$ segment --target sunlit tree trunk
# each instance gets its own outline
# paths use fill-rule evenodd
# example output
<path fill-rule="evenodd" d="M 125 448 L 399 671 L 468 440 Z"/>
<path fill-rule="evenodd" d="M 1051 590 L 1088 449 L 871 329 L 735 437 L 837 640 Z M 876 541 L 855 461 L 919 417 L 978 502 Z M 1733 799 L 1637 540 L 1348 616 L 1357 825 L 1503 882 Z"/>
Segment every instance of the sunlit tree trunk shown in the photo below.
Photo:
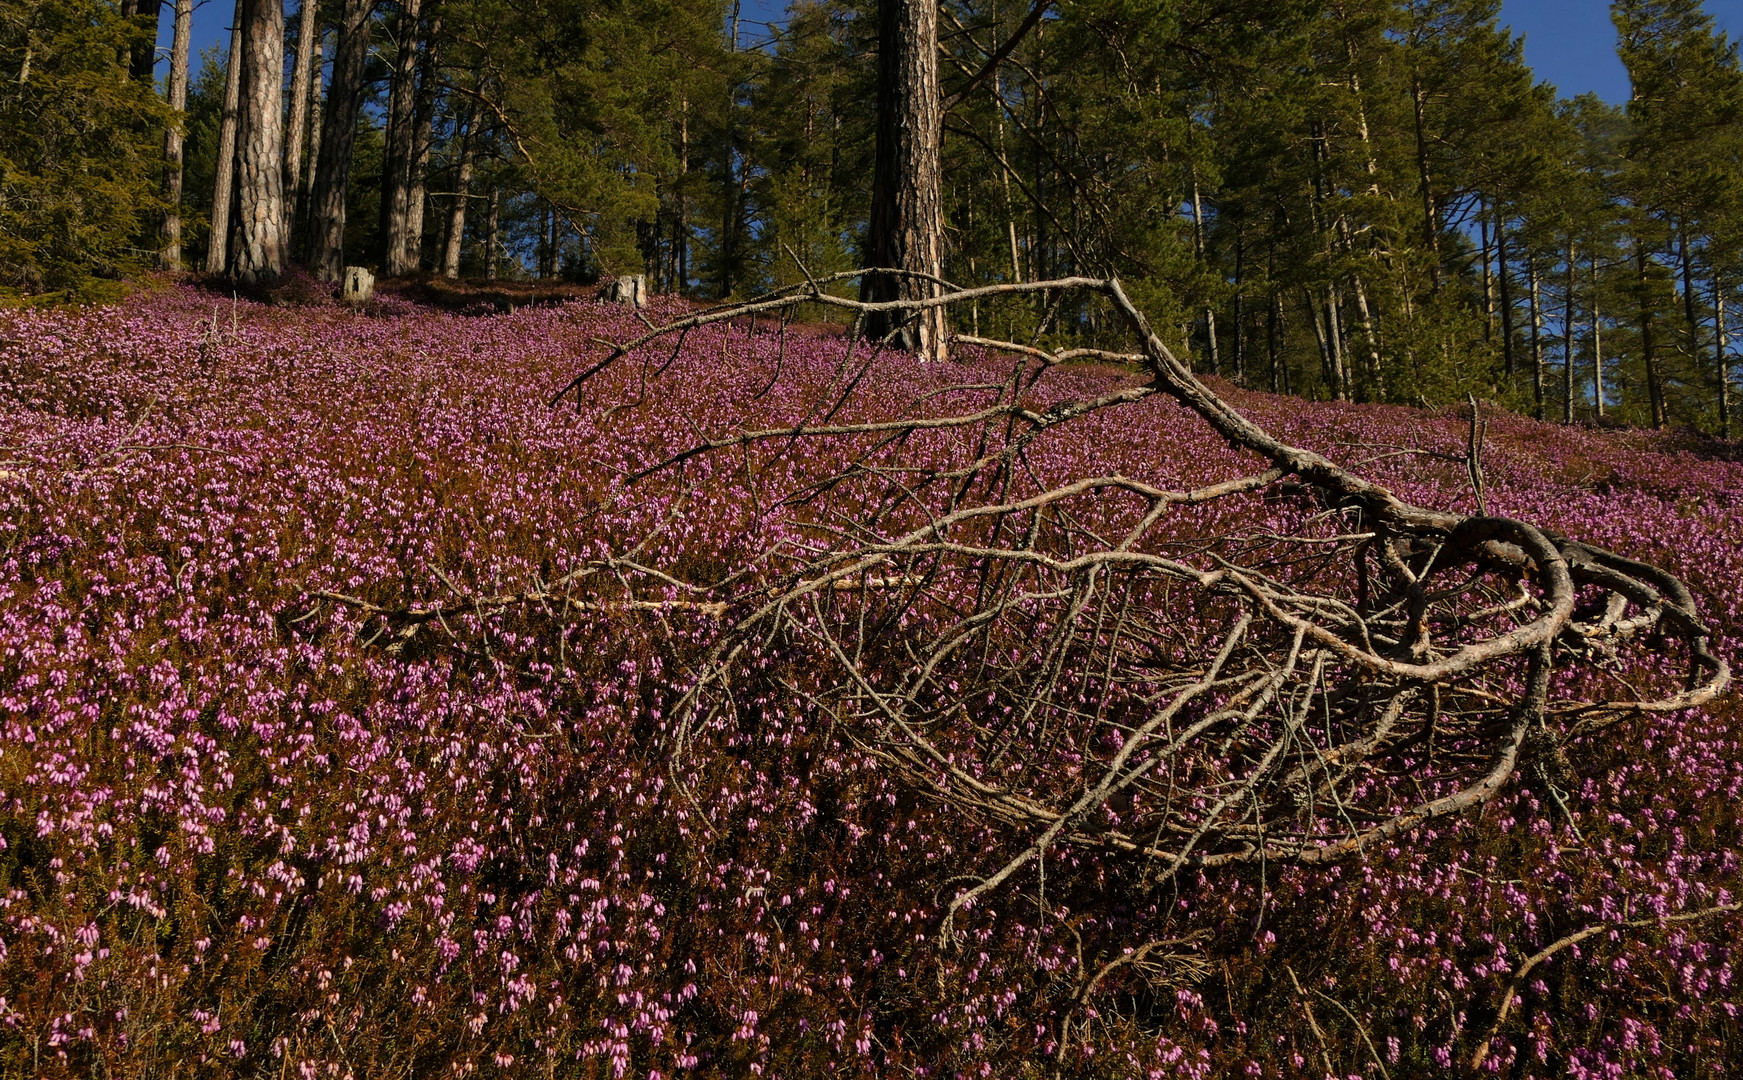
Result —
<path fill-rule="evenodd" d="M 407 272 L 405 256 L 411 173 L 415 148 L 416 73 L 422 0 L 402 0 L 395 26 L 398 38 L 398 47 L 389 85 L 379 224 L 379 259 L 383 275 L 398 275 Z"/>
<path fill-rule="evenodd" d="M 286 129 L 283 188 L 287 195 L 285 236 L 293 235 L 294 216 L 298 208 L 295 194 L 299 189 L 308 123 L 308 115 L 311 99 L 311 72 L 318 60 L 319 42 L 317 0 L 301 0 L 299 12 L 299 33 L 292 79 L 292 97 Z"/>
<path fill-rule="evenodd" d="M 282 0 L 244 0 L 244 48 L 237 158 L 238 221 L 231 271 L 241 281 L 270 280 L 282 272 L 285 260 L 285 207 L 283 177 L 283 116 L 284 18 Z"/>
<path fill-rule="evenodd" d="M 484 258 L 486 280 L 494 280 L 497 276 L 497 259 L 500 194 L 500 188 L 493 187 L 490 192 L 486 228 Z"/>
<path fill-rule="evenodd" d="M 937 0 L 880 0 L 878 7 L 878 65 L 875 158 L 865 266 L 938 277 L 942 274 L 943 215 L 941 184 L 942 106 L 938 67 Z M 902 347 L 932 361 L 945 358 L 947 327 L 941 306 L 909 319 L 880 313 L 867 317 L 864 330 L 875 340 L 894 334 Z M 926 299 L 940 294 L 937 284 L 905 275 L 869 274 L 862 278 L 861 297 L 867 302 Z"/>
<path fill-rule="evenodd" d="M 1714 293 L 1716 360 L 1719 383 L 1718 398 L 1721 438 L 1732 439 L 1730 370 L 1728 329 L 1726 319 L 1726 296 L 1722 277 L 1715 271 L 1712 282 Z"/>
<path fill-rule="evenodd" d="M 324 31 L 317 36 L 315 58 L 310 73 L 309 96 L 310 100 L 307 127 L 308 154 L 306 160 L 296 180 L 294 220 L 298 228 L 290 234 L 294 243 L 300 233 L 302 257 L 307 260 L 309 230 L 306 225 L 312 210 L 312 192 L 320 157 L 324 99 L 322 86 L 326 36 Z"/>
<path fill-rule="evenodd" d="M 243 0 L 237 0 L 233 21 L 227 64 L 225 97 L 220 123 L 211 214 L 210 235 L 205 263 L 206 273 L 222 273 L 227 269 L 230 235 L 230 216 L 234 187 L 241 72 L 243 64 Z"/>
<path fill-rule="evenodd" d="M 426 43 L 419 62 L 414 114 L 414 135 L 411 160 L 408 172 L 408 192 L 403 259 L 407 272 L 419 269 L 422 263 L 428 173 L 432 149 L 437 87 L 435 48 L 441 32 L 442 21 L 439 12 L 431 20 L 425 36 Z"/>
<path fill-rule="evenodd" d="M 442 265 L 443 276 L 450 279 L 458 279 L 462 250 L 462 245 L 472 173 L 472 163 L 476 109 L 469 108 L 464 120 L 454 186 L 454 197 L 447 230 Z"/>
<path fill-rule="evenodd" d="M 1590 258 L 1592 287 L 1591 302 L 1591 317 L 1593 352 L 1593 379 L 1595 416 L 1601 420 L 1605 415 L 1604 376 L 1602 340 L 1602 321 L 1598 288 L 1599 265 L 1595 254 Z"/>
<path fill-rule="evenodd" d="M 1567 250 L 1567 275 L 1564 320 L 1563 423 L 1571 423 L 1573 419 L 1575 340 L 1575 313 L 1577 273 L 1576 246 L 1570 238 Z"/>
<path fill-rule="evenodd" d="M 363 78 L 372 24 L 373 0 L 343 0 L 336 48 L 310 202 L 308 233 L 309 264 L 319 278 L 325 281 L 338 281 L 344 262 L 345 209 L 355 134 L 365 91 Z"/>
<path fill-rule="evenodd" d="M 174 114 L 165 134 L 165 175 L 164 194 L 166 209 L 161 235 L 162 242 L 160 265 L 164 270 L 177 271 L 183 270 L 181 209 L 183 186 L 184 134 L 189 68 L 193 0 L 176 0 L 174 34 L 167 91 L 168 103 Z"/>
<path fill-rule="evenodd" d="M 1529 254 L 1526 261 L 1530 304 L 1531 332 L 1532 381 L 1534 400 L 1534 417 L 1539 420 L 1544 419 L 1543 380 L 1542 318 L 1540 286 L 1535 257 Z"/>

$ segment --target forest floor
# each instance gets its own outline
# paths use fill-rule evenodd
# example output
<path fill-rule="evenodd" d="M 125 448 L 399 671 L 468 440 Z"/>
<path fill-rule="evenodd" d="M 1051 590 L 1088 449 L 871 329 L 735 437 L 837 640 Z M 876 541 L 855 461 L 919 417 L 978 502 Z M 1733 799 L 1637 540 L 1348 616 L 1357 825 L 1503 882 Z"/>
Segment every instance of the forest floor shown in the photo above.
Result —
<path fill-rule="evenodd" d="M 397 639 L 341 595 L 390 608 L 547 583 L 612 550 L 697 581 L 743 562 L 748 541 L 793 525 L 757 500 L 757 478 L 802 468 L 791 456 L 705 463 L 631 487 L 623 477 L 711 432 L 795 415 L 847 346 L 836 336 L 715 327 L 681 341 L 654 390 L 632 364 L 552 407 L 549 396 L 639 324 L 584 290 L 426 282 L 388 289 L 365 311 L 230 301 L 188 284 L 148 290 L 112 308 L 0 312 L 0 1075 L 150 1075 L 172 1060 L 198 1075 L 925 1076 L 1422 1076 L 1465 1062 L 1515 992 L 1484 1068 L 1515 1076 L 1720 1076 L 1743 1058 L 1736 917 L 1677 921 L 1742 894 L 1743 737 L 1736 702 L 1629 723 L 1579 747 L 1565 803 L 1522 774 L 1489 804 L 1330 870 L 1283 868 L 1198 877 L 1149 894 L 1112 889 L 1136 870 L 1104 857 L 1061 857 L 969 914 L 962 948 L 933 941 L 948 882 L 1002 862 L 997 833 L 896 786 L 850 738 L 764 697 L 702 772 L 705 807 L 678 796 L 662 748 L 685 662 L 714 632 L 706 611 L 468 614 L 453 636 Z M 1688 435 L 1563 427 L 1496 413 L 1485 453 L 1488 508 L 1662 564 L 1688 580 L 1733 665 L 1743 644 L 1743 466 L 1733 448 Z M 1472 511 L 1464 412 L 1309 402 L 1219 386 L 1238 407 L 1279 435 L 1358 468 L 1418 504 Z M 1123 474 L 1168 487 L 1236 476 L 1244 462 L 1183 408 L 1153 399 L 1035 450 L 1037 472 Z M 903 402 L 1001 363 L 969 354 L 946 366 L 885 356 L 874 393 Z M 1131 375 L 1087 367 L 1048 374 L 1037 393 L 1117 384 Z M 1586 935 L 1517 976 L 1526 959 L 1573 933 Z"/>

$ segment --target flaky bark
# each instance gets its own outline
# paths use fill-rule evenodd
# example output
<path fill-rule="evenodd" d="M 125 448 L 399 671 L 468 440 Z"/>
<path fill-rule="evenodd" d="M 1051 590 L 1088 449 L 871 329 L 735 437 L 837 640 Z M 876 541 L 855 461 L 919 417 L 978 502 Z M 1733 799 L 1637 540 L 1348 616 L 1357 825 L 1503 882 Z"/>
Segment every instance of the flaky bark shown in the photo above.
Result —
<path fill-rule="evenodd" d="M 205 264 L 206 273 L 224 273 L 229 263 L 230 220 L 234 186 L 241 74 L 243 63 L 243 0 L 237 0 L 233 21 L 227 64 L 225 99 L 221 115 L 212 203 L 210 236 Z"/>
<path fill-rule="evenodd" d="M 364 96 L 363 77 L 372 26 L 373 0 L 343 0 L 337 45 L 323 122 L 319 153 L 312 193 L 308 237 L 309 263 L 316 276 L 325 281 L 339 281 L 343 268 L 346 201 L 356 128 Z"/>
<path fill-rule="evenodd" d="M 171 271 L 183 270 L 181 205 L 183 188 L 184 136 L 193 0 L 176 0 L 174 34 L 167 91 L 168 103 L 174 114 L 165 134 L 165 174 L 164 191 L 166 210 L 161 233 L 162 245 L 160 259 L 160 268 Z"/>
<path fill-rule="evenodd" d="M 282 0 L 244 0 L 244 53 L 237 158 L 238 216 L 231 271 L 237 279 L 248 282 L 269 280 L 281 274 L 286 259 L 283 169 L 283 112 L 284 16 Z"/>
<path fill-rule="evenodd" d="M 868 274 L 861 279 L 861 297 L 868 302 L 923 299 L 938 295 L 938 287 L 915 274 L 938 279 L 942 274 L 943 213 L 941 183 L 942 103 L 938 71 L 937 6 L 935 0 L 880 0 L 878 11 L 878 70 L 876 152 L 865 267 L 908 271 L 904 274 Z M 877 340 L 894 334 L 903 348 L 930 360 L 946 357 L 945 308 L 931 307 L 897 318 L 884 309 L 868 314 L 863 329 Z"/>

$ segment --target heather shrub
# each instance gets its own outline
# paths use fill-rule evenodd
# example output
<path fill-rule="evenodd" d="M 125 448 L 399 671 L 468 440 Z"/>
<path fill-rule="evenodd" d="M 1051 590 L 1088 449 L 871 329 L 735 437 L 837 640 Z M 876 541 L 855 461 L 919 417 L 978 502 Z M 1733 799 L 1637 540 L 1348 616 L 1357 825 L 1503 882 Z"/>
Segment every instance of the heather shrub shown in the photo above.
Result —
<path fill-rule="evenodd" d="M 626 610 L 627 583 L 600 574 L 593 607 L 459 612 L 449 630 L 400 635 L 336 594 L 387 607 L 527 588 L 628 549 L 690 581 L 726 573 L 769 543 L 800 543 L 824 509 L 752 505 L 741 460 L 712 458 L 627 486 L 625 475 L 715 429 L 795 418 L 830 377 L 842 339 L 716 328 L 689 338 L 655 388 L 629 368 L 579 404 L 545 402 L 606 339 L 634 331 L 624 312 L 583 301 L 476 318 L 434 313 L 392 296 L 373 314 L 240 303 L 213 322 L 209 296 L 179 288 L 102 310 L 6 313 L 0 324 L 0 1069 L 9 1075 L 514 1076 L 1428 1076 L 1468 1060 L 1528 956 L 1589 925 L 1600 931 L 1533 967 L 1484 1067 L 1511 1075 L 1722 1075 L 1738 1043 L 1733 915 L 1677 922 L 1677 916 L 1734 902 L 1742 767 L 1733 704 L 1623 724 L 1579 748 L 1571 787 L 1522 772 L 1496 800 L 1328 869 L 1261 867 L 1181 875 L 1152 887 L 1142 862 L 1063 848 L 957 918 L 958 942 L 938 940 L 955 881 L 1006 861 L 1027 839 L 922 797 L 795 690 L 818 678 L 802 650 L 776 636 L 742 665 L 735 713 L 679 760 L 670 753 L 671 713 L 716 628 L 702 609 Z M 1552 427 L 1501 417 L 1490 432 L 1489 505 L 1663 563 L 1692 582 L 1733 658 L 1743 617 L 1743 467 L 1662 436 Z M 1036 446 L 1032 466 L 1045 476 L 1119 472 L 1184 485 L 1228 476 L 1238 456 L 1177 406 L 1152 399 Z M 1230 390 L 1239 405 L 1296 443 L 1354 462 L 1396 443 L 1456 452 L 1463 420 L 1393 408 L 1303 403 Z M 1455 463 L 1387 456 L 1363 468 L 1420 504 L 1469 508 L 1471 495 Z M 990 362 L 970 355 L 948 370 L 889 356 L 855 410 L 895 409 Z M 1110 369 L 1053 371 L 1034 389 L 1037 401 L 1130 378 Z M 802 478 L 806 457 L 770 455 L 749 467 Z"/>

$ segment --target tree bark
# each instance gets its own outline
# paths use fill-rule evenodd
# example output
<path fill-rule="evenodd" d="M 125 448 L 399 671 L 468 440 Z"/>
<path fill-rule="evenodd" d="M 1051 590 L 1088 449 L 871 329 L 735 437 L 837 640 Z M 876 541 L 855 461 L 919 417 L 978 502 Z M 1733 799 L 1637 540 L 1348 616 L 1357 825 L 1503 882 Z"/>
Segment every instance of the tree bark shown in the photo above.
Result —
<path fill-rule="evenodd" d="M 1563 422 L 1571 424 L 1573 419 L 1575 339 L 1575 312 L 1577 273 L 1576 245 L 1570 238 L 1567 250 L 1567 274 L 1564 321 Z"/>
<path fill-rule="evenodd" d="M 390 80 L 380 209 L 378 258 L 383 276 L 395 276 L 407 272 L 405 257 L 412 163 L 415 151 L 415 79 L 422 0 L 402 0 L 397 21 L 398 49 Z"/>
<path fill-rule="evenodd" d="M 432 151 L 437 89 L 436 60 L 436 44 L 441 32 L 442 19 L 439 10 L 432 18 L 424 36 L 425 44 L 418 66 L 418 80 L 415 98 L 413 151 L 409 171 L 404 260 L 408 272 L 415 271 L 422 265 L 429 165 Z"/>
<path fill-rule="evenodd" d="M 1726 319 L 1726 298 L 1721 276 L 1716 271 L 1713 280 L 1715 316 L 1716 364 L 1719 378 L 1718 399 L 1721 438 L 1732 439 L 1728 329 Z"/>
<path fill-rule="evenodd" d="M 1432 189 L 1426 128 L 1426 92 L 1413 78 L 1412 95 L 1414 127 L 1419 175 L 1419 186 L 1424 222 L 1424 241 L 1430 256 L 1431 279 L 1433 290 L 1438 293 L 1442 286 L 1442 270 L 1440 252 L 1438 215 Z"/>
<path fill-rule="evenodd" d="M 455 280 L 459 277 L 463 238 L 472 173 L 472 161 L 476 115 L 476 106 L 469 106 L 465 117 L 455 178 L 453 204 L 449 219 L 442 264 L 444 277 Z"/>
<path fill-rule="evenodd" d="M 162 245 L 160 259 L 161 268 L 170 271 L 183 270 L 181 209 L 183 184 L 184 140 L 193 0 L 176 0 L 174 35 L 168 84 L 168 103 L 174 114 L 165 134 L 165 175 L 164 190 L 166 211 L 161 232 Z"/>
<path fill-rule="evenodd" d="M 1640 325 L 1643 357 L 1648 391 L 1652 426 L 1659 430 L 1665 425 L 1665 411 L 1662 390 L 1657 369 L 1654 335 L 1654 315 L 1651 304 L 1649 267 L 1650 259 L 1644 247 L 1637 242 L 1635 252 L 1638 276 Z"/>
<path fill-rule="evenodd" d="M 338 281 L 343 271 L 346 201 L 356 129 L 364 95 L 363 74 L 368 55 L 374 0 L 343 0 L 338 37 L 311 197 L 308 233 L 309 262 L 317 277 L 324 281 Z"/>
<path fill-rule="evenodd" d="M 938 284 L 906 275 L 917 274 L 938 278 L 942 273 L 943 217 L 941 183 L 942 101 L 938 75 L 937 0 L 879 0 L 876 146 L 865 268 L 904 271 L 902 275 L 869 273 L 860 280 L 863 301 L 921 300 L 941 295 Z M 903 348 L 931 361 L 947 357 L 947 326 L 942 306 L 903 318 L 875 312 L 865 319 L 864 330 L 874 341 L 893 336 Z"/>
<path fill-rule="evenodd" d="M 486 225 L 484 260 L 485 264 L 485 279 L 494 280 L 497 276 L 497 254 L 500 194 L 500 188 L 493 187 L 490 192 Z"/>
<path fill-rule="evenodd" d="M 295 196 L 299 189 L 311 98 L 311 74 L 318 51 L 319 33 L 318 0 L 301 0 L 299 11 L 299 33 L 292 82 L 292 98 L 286 128 L 283 189 L 292 196 L 286 199 L 286 215 L 285 236 L 293 236 L 294 218 L 298 208 Z"/>
<path fill-rule="evenodd" d="M 1495 218 L 1495 236 L 1501 332 L 1504 366 L 1510 389 L 1516 368 L 1513 333 L 1513 306 L 1506 240 L 1506 219 L 1499 200 L 1497 200 Z"/>
<path fill-rule="evenodd" d="M 1214 303 L 1207 303 L 1201 313 L 1206 343 L 1206 353 L 1211 373 L 1220 375 L 1220 359 Z M 1200 190 L 1194 171 L 1191 203 L 1194 233 L 1195 255 L 1201 267 L 1207 262 L 1203 225 Z"/>
<path fill-rule="evenodd" d="M 1595 253 L 1591 258 L 1591 278 L 1592 284 L 1591 317 L 1593 348 L 1593 364 L 1594 408 L 1596 417 L 1602 419 L 1605 413 L 1603 357 L 1602 348 L 1602 327 L 1598 286 L 1599 265 Z"/>
<path fill-rule="evenodd" d="M 283 177 L 283 113 L 284 19 L 283 0 L 244 0 L 244 47 L 237 163 L 238 216 L 236 245 L 232 255 L 232 275 L 244 282 L 271 280 L 282 272 L 285 260 L 285 207 Z"/>
<path fill-rule="evenodd" d="M 323 30 L 317 37 L 315 59 L 310 72 L 309 103 L 309 116 L 307 124 L 308 152 L 307 160 L 296 179 L 294 219 L 299 228 L 289 235 L 294 239 L 300 231 L 302 238 L 302 255 L 306 262 L 308 251 L 308 228 L 304 227 L 312 210 L 312 193 L 320 156 L 324 95 L 322 85 L 326 35 Z"/>
<path fill-rule="evenodd" d="M 230 214 L 234 188 L 234 175 L 240 102 L 240 83 L 243 64 L 243 0 L 236 1 L 227 65 L 225 99 L 221 115 L 212 204 L 210 235 L 205 263 L 206 273 L 223 273 L 227 269 L 230 234 Z"/>
<path fill-rule="evenodd" d="M 1540 290 L 1535 257 L 1528 254 L 1526 262 L 1527 269 L 1531 323 L 1532 383 L 1534 398 L 1534 418 L 1544 420 L 1543 383 L 1542 319 Z"/>

